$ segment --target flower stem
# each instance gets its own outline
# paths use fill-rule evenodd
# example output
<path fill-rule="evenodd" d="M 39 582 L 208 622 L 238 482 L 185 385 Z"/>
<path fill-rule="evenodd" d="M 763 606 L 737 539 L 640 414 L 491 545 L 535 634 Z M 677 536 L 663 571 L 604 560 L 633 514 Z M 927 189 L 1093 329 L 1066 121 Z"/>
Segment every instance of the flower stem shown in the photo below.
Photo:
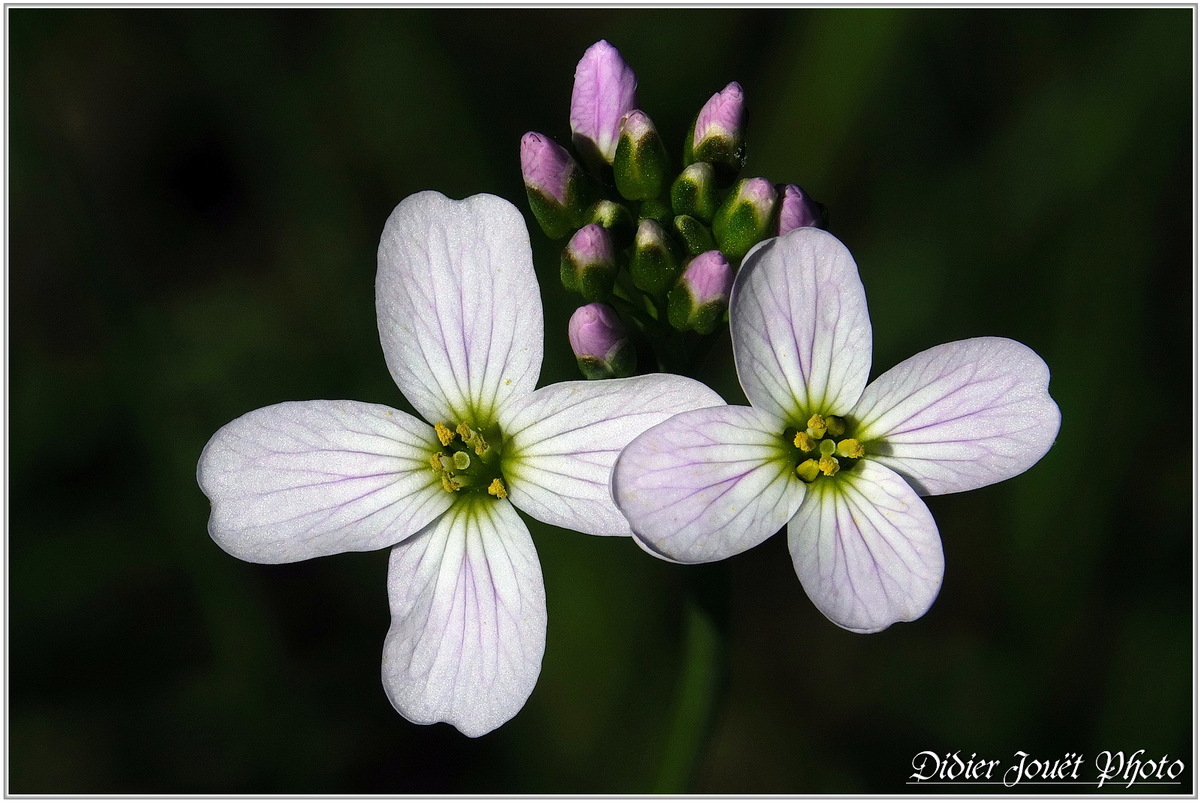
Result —
<path fill-rule="evenodd" d="M 720 627 L 720 616 L 701 602 L 695 583 L 691 587 L 684 609 L 684 655 L 676 688 L 663 757 L 653 789 L 654 794 L 683 794 L 689 791 L 703 750 L 711 732 L 718 698 L 725 680 L 727 657 L 727 646 Z"/>

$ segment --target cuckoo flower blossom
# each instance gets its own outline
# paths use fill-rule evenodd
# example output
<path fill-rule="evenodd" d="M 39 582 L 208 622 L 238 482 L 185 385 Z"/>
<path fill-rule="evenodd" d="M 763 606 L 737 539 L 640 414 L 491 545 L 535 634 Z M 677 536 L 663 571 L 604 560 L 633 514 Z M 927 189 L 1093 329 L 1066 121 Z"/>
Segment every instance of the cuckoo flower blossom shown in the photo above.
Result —
<path fill-rule="evenodd" d="M 643 547 L 661 556 L 684 563 L 716 561 L 754 547 L 786 524 L 795 571 L 810 598 L 831 621 L 849 630 L 871 633 L 919 617 L 930 607 L 940 587 L 944 565 L 940 538 L 931 514 L 919 496 L 970 490 L 1023 473 L 1047 452 L 1059 430 L 1060 414 L 1048 391 L 1049 368 L 1032 350 L 1010 339 L 983 337 L 939 345 L 908 359 L 867 384 L 871 355 L 871 331 L 863 288 L 848 250 L 834 237 L 819 229 L 801 228 L 755 247 L 736 277 L 731 300 L 730 323 L 739 380 L 752 406 L 727 406 L 680 413 L 637 437 L 619 456 L 613 475 L 614 496 Z"/>
<path fill-rule="evenodd" d="M 429 191 L 404 200 L 389 217 L 380 243 L 376 295 L 380 337 L 389 370 L 400 389 L 425 421 L 386 406 L 352 401 L 285 402 L 246 414 L 217 431 L 200 458 L 197 481 L 212 503 L 209 534 L 228 553 L 251 562 L 282 563 L 337 553 L 392 547 L 387 587 L 393 621 L 384 646 L 382 678 L 387 694 L 399 713 L 415 723 L 449 722 L 470 737 L 489 732 L 515 715 L 534 688 L 545 646 L 546 608 L 540 565 L 530 534 L 517 509 L 543 522 L 597 535 L 631 534 L 607 490 L 614 458 L 633 435 L 677 412 L 720 403 L 716 394 L 694 381 L 664 374 L 593 382 L 565 382 L 534 390 L 542 360 L 542 315 L 527 232 L 515 207 L 486 194 L 456 202 Z"/>

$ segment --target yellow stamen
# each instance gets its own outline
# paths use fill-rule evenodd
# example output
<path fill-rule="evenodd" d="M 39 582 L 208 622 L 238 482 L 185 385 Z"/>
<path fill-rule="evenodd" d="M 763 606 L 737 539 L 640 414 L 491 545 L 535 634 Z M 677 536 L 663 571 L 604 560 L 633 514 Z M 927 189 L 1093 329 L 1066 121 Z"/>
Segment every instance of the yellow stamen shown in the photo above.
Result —
<path fill-rule="evenodd" d="M 460 489 L 461 485 L 454 478 L 450 476 L 448 472 L 444 472 L 441 477 L 443 489 L 448 492 L 454 492 Z"/>
<path fill-rule="evenodd" d="M 815 480 L 819 472 L 818 462 L 812 459 L 808 459 L 798 465 L 795 470 L 797 475 L 806 482 L 811 482 Z"/>
<path fill-rule="evenodd" d="M 838 416 L 825 416 L 825 423 L 828 434 L 833 437 L 839 437 L 844 433 L 846 428 L 844 419 Z"/>
<path fill-rule="evenodd" d="M 823 455 L 818 462 L 818 466 L 821 472 L 826 476 L 832 476 L 840 470 L 840 465 L 836 459 L 828 455 Z"/>
<path fill-rule="evenodd" d="M 442 422 L 437 422 L 435 425 L 435 431 L 439 440 L 443 446 L 449 446 L 454 437 L 453 432 Z"/>
<path fill-rule="evenodd" d="M 430 465 L 435 472 L 441 472 L 443 469 L 440 459 L 443 456 L 439 453 L 433 453 L 430 457 Z"/>
<path fill-rule="evenodd" d="M 456 431 L 461 438 L 465 442 L 469 441 L 474 434 L 470 426 L 465 422 L 460 422 L 456 429 Z"/>
<path fill-rule="evenodd" d="M 837 454 L 847 458 L 862 458 L 864 455 L 864 450 L 858 439 L 850 438 L 840 441 L 837 445 Z"/>
<path fill-rule="evenodd" d="M 801 450 L 805 452 L 809 452 L 816 448 L 816 443 L 814 439 L 805 432 L 797 432 L 794 441 L 794 445 Z"/>
<path fill-rule="evenodd" d="M 489 448 L 489 446 L 479 433 L 476 433 L 470 444 L 477 456 L 483 455 Z"/>
<path fill-rule="evenodd" d="M 492 495 L 500 499 L 505 499 L 508 495 L 503 483 L 500 478 L 495 478 L 488 487 L 487 492 Z"/>
<path fill-rule="evenodd" d="M 807 422 L 807 433 L 814 438 L 821 438 L 825 435 L 826 429 L 826 421 L 820 414 L 813 414 Z"/>

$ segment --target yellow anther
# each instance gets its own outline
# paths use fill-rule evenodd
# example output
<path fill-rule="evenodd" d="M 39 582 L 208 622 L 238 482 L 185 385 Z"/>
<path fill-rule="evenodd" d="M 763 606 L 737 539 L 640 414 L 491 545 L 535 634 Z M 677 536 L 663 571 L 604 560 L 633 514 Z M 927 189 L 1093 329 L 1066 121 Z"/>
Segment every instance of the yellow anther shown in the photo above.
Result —
<path fill-rule="evenodd" d="M 809 435 L 805 432 L 797 432 L 794 441 L 794 445 L 801 450 L 805 452 L 809 452 L 816 448 L 816 441 Z"/>
<path fill-rule="evenodd" d="M 862 446 L 858 440 L 853 438 L 848 438 L 837 443 L 837 454 L 843 457 L 850 458 L 860 458 L 864 456 L 864 451 Z"/>
<path fill-rule="evenodd" d="M 479 433 L 476 433 L 470 444 L 477 456 L 483 455 L 489 448 L 489 446 Z"/>
<path fill-rule="evenodd" d="M 444 472 L 441 477 L 443 489 L 448 492 L 453 492 L 457 491 L 461 488 L 461 484 L 456 481 L 448 472 Z"/>
<path fill-rule="evenodd" d="M 505 499 L 508 495 L 503 483 L 500 478 L 494 478 L 486 491 L 499 499 Z"/>
<path fill-rule="evenodd" d="M 814 438 L 821 438 L 825 435 L 826 429 L 826 421 L 820 414 L 813 414 L 807 422 L 807 433 Z"/>
<path fill-rule="evenodd" d="M 433 453 L 430 457 L 430 464 L 433 470 L 440 473 L 443 469 L 440 458 L 443 456 L 439 453 Z"/>
<path fill-rule="evenodd" d="M 470 440 L 474 433 L 470 426 L 465 422 L 460 422 L 456 429 L 456 431 L 465 443 Z"/>
<path fill-rule="evenodd" d="M 832 476 L 840 470 L 840 465 L 836 459 L 828 455 L 823 455 L 818 462 L 818 466 L 821 472 L 826 476 Z"/>
<path fill-rule="evenodd" d="M 453 432 L 442 422 L 437 422 L 435 425 L 435 431 L 439 440 L 443 446 L 449 446 L 454 437 Z"/>
<path fill-rule="evenodd" d="M 452 460 L 454 468 L 461 471 L 467 469 L 470 465 L 471 461 L 469 455 L 464 452 L 455 452 Z"/>
<path fill-rule="evenodd" d="M 813 459 L 808 459 L 799 464 L 795 470 L 797 475 L 806 482 L 810 482 L 814 481 L 819 473 L 819 469 L 818 462 Z"/>
<path fill-rule="evenodd" d="M 825 416 L 825 423 L 827 434 L 833 437 L 839 437 L 844 433 L 846 428 L 844 419 L 838 416 Z"/>

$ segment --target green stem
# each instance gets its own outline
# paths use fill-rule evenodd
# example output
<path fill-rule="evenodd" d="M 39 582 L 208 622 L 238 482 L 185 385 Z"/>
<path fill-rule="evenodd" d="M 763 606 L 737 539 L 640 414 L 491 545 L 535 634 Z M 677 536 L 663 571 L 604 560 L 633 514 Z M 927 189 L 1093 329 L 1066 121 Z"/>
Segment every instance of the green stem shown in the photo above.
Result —
<path fill-rule="evenodd" d="M 711 731 L 719 695 L 725 679 L 727 647 L 714 612 L 703 605 L 695 593 L 697 587 L 693 584 L 685 606 L 683 659 L 674 697 L 664 753 L 653 789 L 654 794 L 683 794 L 689 791 L 702 753 Z"/>

